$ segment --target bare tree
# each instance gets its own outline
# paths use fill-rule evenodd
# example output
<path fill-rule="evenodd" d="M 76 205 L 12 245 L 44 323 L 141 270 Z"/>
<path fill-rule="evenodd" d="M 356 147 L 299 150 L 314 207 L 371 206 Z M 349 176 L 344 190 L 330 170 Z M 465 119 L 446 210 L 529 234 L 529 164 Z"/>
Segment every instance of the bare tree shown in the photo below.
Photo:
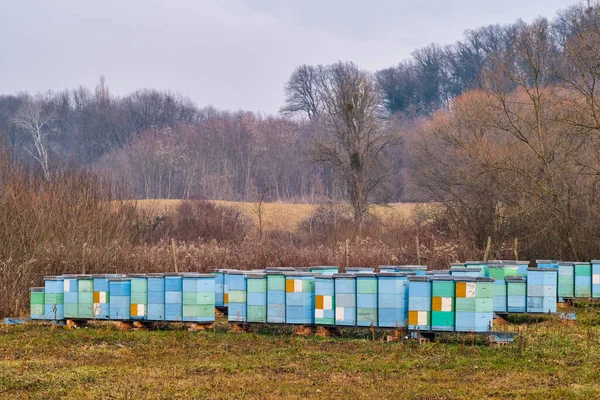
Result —
<path fill-rule="evenodd" d="M 392 130 L 386 129 L 386 123 L 382 118 L 381 97 L 375 80 L 372 74 L 360 69 L 355 64 L 339 62 L 326 68 L 319 86 L 319 90 L 324 112 L 324 125 L 330 135 L 324 140 L 316 141 L 311 150 L 313 160 L 331 166 L 342 182 L 353 210 L 355 223 L 360 227 L 371 206 L 376 203 L 384 203 L 389 200 L 391 192 L 391 169 L 389 163 L 388 150 L 399 142 L 399 136 Z"/>
<path fill-rule="evenodd" d="M 320 66 L 301 65 L 295 69 L 285 87 L 286 98 L 285 102 L 285 106 L 281 108 L 281 112 L 287 114 L 306 113 L 307 117 L 312 120 L 316 118 L 320 113 L 321 103 L 319 88 L 319 82 L 324 69 Z"/>
<path fill-rule="evenodd" d="M 42 169 L 45 178 L 49 180 L 50 174 L 49 167 L 48 144 L 48 137 L 51 132 L 50 124 L 55 118 L 55 114 L 41 96 L 33 98 L 28 96 L 13 119 L 13 123 L 18 127 L 23 129 L 31 135 L 35 148 L 36 154 L 26 149 L 39 163 Z"/>

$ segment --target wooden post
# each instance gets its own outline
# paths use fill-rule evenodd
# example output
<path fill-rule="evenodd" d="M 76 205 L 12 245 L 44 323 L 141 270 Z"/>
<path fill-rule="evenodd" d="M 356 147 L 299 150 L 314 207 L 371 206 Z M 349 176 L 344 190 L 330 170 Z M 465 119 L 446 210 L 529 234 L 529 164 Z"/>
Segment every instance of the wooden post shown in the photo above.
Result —
<path fill-rule="evenodd" d="M 171 242 L 172 252 L 174 268 L 175 272 L 178 272 L 178 269 L 176 259 L 175 245 L 175 241 L 172 237 Z"/>
<path fill-rule="evenodd" d="M 417 265 L 421 265 L 420 247 L 419 241 L 419 237 L 417 236 L 415 237 L 416 245 L 417 263 Z"/>
<path fill-rule="evenodd" d="M 345 246 L 345 266 L 346 268 L 349 267 L 349 239 L 346 239 Z"/>
<path fill-rule="evenodd" d="M 514 240 L 514 253 L 515 261 L 517 261 L 519 260 L 518 255 L 518 238 L 515 237 Z"/>
<path fill-rule="evenodd" d="M 484 255 L 484 260 L 482 261 L 488 261 L 489 254 L 491 246 L 491 238 L 492 237 L 488 236 L 487 241 L 487 243 Z"/>
<path fill-rule="evenodd" d="M 82 258 L 82 274 L 85 275 L 86 273 L 86 249 L 87 243 L 84 243 L 83 245 Z"/>

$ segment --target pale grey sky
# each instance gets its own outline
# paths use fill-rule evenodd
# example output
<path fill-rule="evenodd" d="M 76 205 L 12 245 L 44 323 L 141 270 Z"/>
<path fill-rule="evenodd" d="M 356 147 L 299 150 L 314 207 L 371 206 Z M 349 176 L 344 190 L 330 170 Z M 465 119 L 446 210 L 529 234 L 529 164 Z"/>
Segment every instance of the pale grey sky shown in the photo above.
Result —
<path fill-rule="evenodd" d="M 276 112 L 283 102 L 283 86 L 294 68 L 301 64 L 326 64 L 342 60 L 356 62 L 359 66 L 373 71 L 391 66 L 408 57 L 413 50 L 433 42 L 448 44 L 458 40 L 464 30 L 495 23 L 509 23 L 521 18 L 528 22 L 539 16 L 552 18 L 556 11 L 574 3 L 566 0 L 320 0 L 113 0 L 93 1 L 71 0 L 0 0 L 0 94 L 9 94 L 24 90 L 34 92 L 95 85 L 103 73 L 112 93 L 123 94 L 138 88 L 166 89 L 187 95 L 200 106 L 212 105 L 221 109 L 244 109 L 269 113 Z"/>

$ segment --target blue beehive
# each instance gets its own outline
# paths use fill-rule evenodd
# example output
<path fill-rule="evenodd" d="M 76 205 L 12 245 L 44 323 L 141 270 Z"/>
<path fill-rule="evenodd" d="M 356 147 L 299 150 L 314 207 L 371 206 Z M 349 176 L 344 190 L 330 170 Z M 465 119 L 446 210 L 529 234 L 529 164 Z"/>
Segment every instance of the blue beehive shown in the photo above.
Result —
<path fill-rule="evenodd" d="M 400 267 L 399 266 L 393 265 L 380 265 L 379 267 L 379 271 L 380 273 L 389 272 L 391 273 L 396 272 L 396 268 Z"/>
<path fill-rule="evenodd" d="M 315 276 L 315 324 L 320 325 L 335 325 L 335 287 L 333 275 L 320 274 Z"/>
<path fill-rule="evenodd" d="M 215 269 L 211 272 L 215 277 L 215 307 L 225 307 L 224 300 L 224 277 L 227 272 L 223 269 Z"/>
<path fill-rule="evenodd" d="M 426 271 L 426 275 L 429 276 L 451 276 L 450 270 L 432 270 L 430 271 Z"/>
<path fill-rule="evenodd" d="M 507 312 L 512 313 L 526 313 L 527 297 L 526 278 L 522 276 L 508 276 L 505 278 L 507 289 Z"/>
<path fill-rule="evenodd" d="M 529 268 L 527 278 L 527 313 L 539 313 L 556 312 L 557 290 L 557 268 Z"/>
<path fill-rule="evenodd" d="M 147 319 L 151 321 L 161 321 L 165 320 L 165 281 L 163 273 L 152 273 L 147 275 Z"/>
<path fill-rule="evenodd" d="M 313 266 L 308 269 L 309 271 L 310 272 L 328 275 L 332 275 L 338 273 L 339 271 L 339 267 L 337 266 Z"/>
<path fill-rule="evenodd" d="M 183 301 L 182 308 L 182 320 L 188 322 L 194 322 L 207 323 L 214 322 L 215 318 L 215 280 L 214 275 L 210 274 L 188 273 L 182 274 L 182 297 Z"/>
<path fill-rule="evenodd" d="M 595 298 L 600 298 L 600 260 L 593 260 L 591 261 L 592 267 L 592 297 Z"/>
<path fill-rule="evenodd" d="M 233 322 L 246 322 L 247 310 L 247 305 L 246 276 L 244 272 L 240 271 L 230 271 L 227 273 L 228 291 L 228 321 Z"/>
<path fill-rule="evenodd" d="M 481 267 L 465 267 L 463 268 L 459 268 L 451 269 L 450 272 L 452 276 L 457 277 L 482 277 L 483 273 Z"/>
<path fill-rule="evenodd" d="M 286 279 L 283 272 L 276 272 L 266 272 L 267 286 L 267 323 L 285 323 L 286 289 Z"/>
<path fill-rule="evenodd" d="M 391 272 L 382 272 L 377 275 L 378 283 L 378 327 L 393 327 L 397 328 L 406 326 L 408 301 L 408 274 Z M 410 276 L 414 276 L 413 272 Z"/>
<path fill-rule="evenodd" d="M 544 269 L 549 268 L 558 269 L 559 264 L 557 260 L 536 260 L 536 264 L 537 268 Z"/>
<path fill-rule="evenodd" d="M 45 288 L 44 319 L 49 320 L 60 320 L 64 319 L 64 280 L 62 276 L 44 276 Z M 74 301 L 77 302 L 77 292 L 75 291 Z M 75 302 L 74 310 L 76 314 L 77 304 Z"/>
<path fill-rule="evenodd" d="M 396 272 L 403 273 L 414 273 L 419 276 L 426 276 L 427 266 L 417 265 L 403 265 L 405 266 L 400 266 L 396 267 Z"/>
<path fill-rule="evenodd" d="M 109 315 L 111 320 L 130 320 L 130 308 L 131 286 L 131 282 L 130 278 L 120 277 L 109 277 L 110 307 L 109 305 L 110 311 Z"/>
<path fill-rule="evenodd" d="M 364 267 L 346 267 L 345 269 L 347 274 L 363 274 L 365 273 L 370 274 L 374 273 L 375 269 L 374 268 Z"/>
<path fill-rule="evenodd" d="M 516 262 L 518 266 L 517 274 L 520 276 L 527 276 L 527 270 L 529 267 L 529 261 L 516 261 Z"/>
<path fill-rule="evenodd" d="M 335 324 L 343 326 L 356 326 L 356 275 L 352 274 L 334 274 L 335 311 Z"/>
<path fill-rule="evenodd" d="M 286 323 L 291 324 L 314 324 L 315 290 L 315 279 L 314 274 L 301 272 L 286 273 Z"/>
<path fill-rule="evenodd" d="M 480 277 L 487 277 L 489 276 L 488 267 L 488 263 L 484 261 L 466 261 L 465 263 L 465 267 L 468 268 L 479 268 L 480 270 Z"/>
<path fill-rule="evenodd" d="M 181 273 L 164 273 L 165 299 L 165 321 L 183 321 L 183 277 Z"/>
<path fill-rule="evenodd" d="M 77 275 L 63 275 L 63 279 L 64 305 L 64 318 L 69 319 L 73 319 L 78 317 L 78 284 Z"/>
<path fill-rule="evenodd" d="M 110 319 L 110 308 L 109 301 L 110 303 L 109 286 L 109 275 L 100 275 L 92 275 L 93 285 L 93 317 L 97 319 Z"/>
<path fill-rule="evenodd" d="M 408 276 L 408 329 L 413 330 L 431 330 L 431 281 L 429 277 L 425 276 Z"/>
<path fill-rule="evenodd" d="M 360 274 L 356 276 L 356 322 L 357 326 L 378 326 L 378 308 L 377 277 L 373 274 Z"/>

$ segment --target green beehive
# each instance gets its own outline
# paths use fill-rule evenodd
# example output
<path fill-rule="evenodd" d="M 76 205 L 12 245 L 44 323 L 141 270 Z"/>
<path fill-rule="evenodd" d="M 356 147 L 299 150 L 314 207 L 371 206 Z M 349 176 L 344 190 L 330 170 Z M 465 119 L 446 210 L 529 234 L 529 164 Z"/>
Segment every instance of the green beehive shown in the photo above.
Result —
<path fill-rule="evenodd" d="M 94 308 L 93 293 L 93 279 L 91 275 L 78 275 L 77 278 L 78 298 L 78 302 L 77 317 L 84 319 L 92 319 L 94 316 L 93 312 Z"/>
<path fill-rule="evenodd" d="M 455 301 L 455 284 L 452 277 L 434 276 L 431 279 L 432 302 L 431 329 L 433 330 L 446 331 L 454 331 L 455 319 L 454 317 L 455 309 L 454 305 Z"/>
<path fill-rule="evenodd" d="M 45 309 L 45 291 L 44 293 L 45 288 L 41 287 L 30 288 L 30 315 L 31 319 L 44 319 Z"/>
<path fill-rule="evenodd" d="M 356 290 L 357 312 L 357 326 L 377 326 L 378 322 L 378 290 L 377 277 L 373 274 L 360 274 L 356 276 Z"/>
<path fill-rule="evenodd" d="M 592 267 L 590 263 L 584 262 L 575 262 L 574 265 L 574 290 L 576 298 L 592 298 Z"/>
<path fill-rule="evenodd" d="M 557 295 L 561 300 L 568 299 L 575 297 L 574 288 L 575 290 L 575 268 L 573 262 L 559 262 L 558 265 L 557 291 Z"/>
<path fill-rule="evenodd" d="M 258 322 L 263 323 L 267 322 L 267 279 L 264 273 L 258 273 L 254 274 L 246 274 L 247 282 L 247 322 Z"/>

